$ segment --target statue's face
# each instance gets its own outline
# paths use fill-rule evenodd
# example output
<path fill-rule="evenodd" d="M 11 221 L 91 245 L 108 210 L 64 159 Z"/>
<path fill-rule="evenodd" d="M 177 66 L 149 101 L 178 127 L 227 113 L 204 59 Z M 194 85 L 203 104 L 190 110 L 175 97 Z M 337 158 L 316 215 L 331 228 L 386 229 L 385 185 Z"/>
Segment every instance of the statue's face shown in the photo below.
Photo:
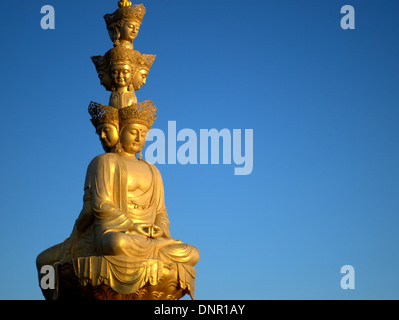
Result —
<path fill-rule="evenodd" d="M 125 40 L 131 42 L 137 37 L 139 31 L 140 25 L 138 22 L 132 21 L 126 21 L 122 26 L 121 30 L 120 31 L 120 40 Z"/>
<path fill-rule="evenodd" d="M 133 84 L 134 90 L 138 90 L 145 84 L 149 73 L 147 69 L 139 69 L 135 74 L 133 80 Z"/>
<path fill-rule="evenodd" d="M 117 128 L 113 124 L 107 123 L 102 123 L 104 124 L 99 124 L 96 129 L 98 129 L 96 131 L 99 136 L 102 145 L 105 151 L 107 151 L 116 145 L 119 139 L 119 136 Z"/>
<path fill-rule="evenodd" d="M 127 124 L 122 130 L 120 138 L 120 142 L 125 152 L 133 155 L 141 151 L 142 148 L 144 148 L 146 137 L 149 130 L 146 125 L 138 124 Z"/>
<path fill-rule="evenodd" d="M 98 71 L 98 76 L 100 80 L 101 85 L 105 87 L 107 90 L 111 88 L 112 86 L 112 80 L 108 74 L 107 72 L 103 71 Z"/>
<path fill-rule="evenodd" d="M 115 86 L 115 87 L 119 88 L 123 87 L 127 87 L 130 85 L 131 81 L 131 69 L 130 65 L 126 64 L 116 64 L 111 66 L 111 70 L 112 80 Z"/>

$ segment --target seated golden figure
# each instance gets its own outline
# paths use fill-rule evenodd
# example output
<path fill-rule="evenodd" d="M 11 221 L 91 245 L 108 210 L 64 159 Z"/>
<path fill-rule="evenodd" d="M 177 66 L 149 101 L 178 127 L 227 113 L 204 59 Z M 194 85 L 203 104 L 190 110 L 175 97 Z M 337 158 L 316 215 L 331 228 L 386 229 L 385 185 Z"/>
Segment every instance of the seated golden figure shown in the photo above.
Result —
<path fill-rule="evenodd" d="M 141 299 L 178 299 L 187 293 L 194 297 L 195 270 L 193 266 L 199 261 L 199 252 L 195 247 L 174 239 L 170 236 L 168 215 L 166 211 L 162 178 L 157 168 L 153 165 L 141 159 L 141 151 L 145 144 L 145 140 L 155 118 L 156 109 L 151 100 L 119 110 L 120 146 L 117 153 L 105 153 L 94 158 L 88 167 L 85 184 L 84 205 L 71 236 L 63 243 L 51 248 L 40 254 L 37 260 L 37 269 L 46 264 L 55 265 L 59 268 L 60 282 L 69 281 L 68 287 L 73 277 L 79 284 L 79 294 L 96 298 Z M 112 294 L 106 293 L 110 290 Z"/>

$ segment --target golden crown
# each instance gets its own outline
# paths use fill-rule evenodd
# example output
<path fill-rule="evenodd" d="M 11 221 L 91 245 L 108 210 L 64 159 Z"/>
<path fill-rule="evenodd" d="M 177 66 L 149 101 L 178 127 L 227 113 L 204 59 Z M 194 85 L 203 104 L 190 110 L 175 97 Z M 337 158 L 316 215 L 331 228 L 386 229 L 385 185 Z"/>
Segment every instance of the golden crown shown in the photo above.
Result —
<path fill-rule="evenodd" d="M 110 123 L 114 125 L 118 128 L 119 124 L 119 118 L 118 109 L 117 109 L 113 107 L 100 104 L 95 102 L 91 102 L 88 109 L 89 113 L 92 117 L 91 121 L 95 128 L 96 127 L 100 124 L 106 123 Z"/>
<path fill-rule="evenodd" d="M 95 56 L 91 57 L 91 59 L 94 64 L 97 71 L 104 70 L 108 67 L 108 64 L 104 56 L 98 55 L 100 56 Z"/>
<path fill-rule="evenodd" d="M 156 57 L 156 55 L 155 55 L 142 54 L 137 57 L 137 64 L 139 67 L 148 69 L 148 71 L 149 71 Z"/>
<path fill-rule="evenodd" d="M 128 49 L 122 46 L 116 46 L 110 50 L 105 54 L 105 58 L 104 63 L 108 63 L 109 65 L 121 63 L 128 63 L 132 66 L 136 64 L 137 58 L 139 54 L 139 52 L 135 50 Z"/>
<path fill-rule="evenodd" d="M 153 123 L 156 119 L 156 114 L 157 110 L 154 104 L 151 100 L 147 100 L 121 109 L 119 109 L 119 122 L 121 130 L 125 125 L 134 123 L 146 125 L 150 129 Z"/>
<path fill-rule="evenodd" d="M 131 5 L 131 1 L 118 1 L 119 8 L 114 13 L 110 14 L 106 14 L 104 17 L 107 27 L 108 28 L 114 24 L 123 21 L 135 21 L 141 24 L 144 16 L 146 12 L 146 9 L 143 4 L 137 5 Z"/>

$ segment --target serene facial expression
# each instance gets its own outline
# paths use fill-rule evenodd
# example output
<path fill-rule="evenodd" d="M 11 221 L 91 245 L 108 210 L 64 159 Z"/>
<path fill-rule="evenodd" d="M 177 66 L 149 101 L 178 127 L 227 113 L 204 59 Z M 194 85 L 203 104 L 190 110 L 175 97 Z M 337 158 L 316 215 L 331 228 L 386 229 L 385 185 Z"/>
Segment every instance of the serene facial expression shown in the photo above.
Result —
<path fill-rule="evenodd" d="M 119 136 L 117 128 L 113 124 L 105 123 L 104 123 L 97 126 L 96 131 L 99 136 L 102 145 L 105 151 L 106 151 L 110 149 L 116 145 L 119 139 Z"/>
<path fill-rule="evenodd" d="M 149 130 L 146 125 L 138 124 L 127 124 L 123 129 L 121 133 L 120 141 L 125 152 L 129 154 L 133 155 L 141 151 L 145 144 L 146 137 Z"/>
<path fill-rule="evenodd" d="M 120 32 L 120 39 L 122 40 L 126 40 L 130 42 L 132 42 L 137 36 L 139 31 L 140 25 L 138 22 L 132 21 L 126 21 L 123 25 Z"/>
<path fill-rule="evenodd" d="M 125 64 L 117 64 L 111 66 L 111 70 L 112 78 L 113 82 L 117 88 L 130 86 L 131 80 L 131 68 L 129 65 Z"/>
<path fill-rule="evenodd" d="M 107 72 L 103 71 L 98 71 L 98 76 L 100 80 L 101 85 L 102 85 L 107 89 L 111 87 L 112 85 L 112 81 Z"/>
<path fill-rule="evenodd" d="M 147 69 L 138 69 L 140 70 L 136 72 L 134 76 L 133 83 L 134 88 L 135 90 L 139 90 L 145 83 L 149 73 Z"/>

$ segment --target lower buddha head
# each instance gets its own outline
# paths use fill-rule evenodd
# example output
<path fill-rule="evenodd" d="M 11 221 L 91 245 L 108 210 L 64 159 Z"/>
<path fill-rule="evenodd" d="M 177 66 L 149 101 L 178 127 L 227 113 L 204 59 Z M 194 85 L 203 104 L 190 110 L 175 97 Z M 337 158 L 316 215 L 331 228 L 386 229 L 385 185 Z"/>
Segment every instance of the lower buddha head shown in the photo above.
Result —
<path fill-rule="evenodd" d="M 156 108 L 150 99 L 149 100 L 119 110 L 120 138 L 120 142 L 124 152 L 130 155 L 134 155 L 140 152 L 140 159 L 141 157 L 141 150 L 144 148 L 148 132 L 149 132 L 156 117 Z"/>
<path fill-rule="evenodd" d="M 108 106 L 107 106 L 92 102 L 89 106 L 89 112 L 92 117 L 91 121 L 96 130 L 103 148 L 105 152 L 111 152 L 117 144 L 119 140 L 119 132 L 118 109 Z"/>

